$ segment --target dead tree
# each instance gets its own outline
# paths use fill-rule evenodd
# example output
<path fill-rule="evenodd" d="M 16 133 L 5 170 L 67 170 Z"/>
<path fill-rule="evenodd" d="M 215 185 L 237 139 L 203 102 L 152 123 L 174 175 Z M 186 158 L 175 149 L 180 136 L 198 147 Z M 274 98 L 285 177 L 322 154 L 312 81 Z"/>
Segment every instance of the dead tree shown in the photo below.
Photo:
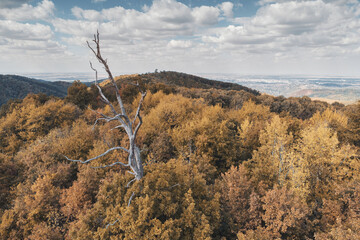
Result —
<path fill-rule="evenodd" d="M 108 122 L 116 121 L 120 124 L 113 129 L 124 129 L 127 135 L 129 142 L 129 148 L 121 147 L 120 146 L 111 148 L 99 155 L 93 158 L 85 160 L 77 160 L 71 159 L 65 156 L 66 159 L 73 162 L 79 162 L 85 164 L 91 162 L 100 158 L 115 150 L 121 150 L 128 153 L 127 164 L 120 161 L 114 162 L 108 165 L 97 167 L 95 168 L 105 168 L 119 165 L 130 168 L 128 172 L 135 177 L 127 185 L 136 180 L 140 180 L 143 176 L 143 167 L 140 154 L 140 150 L 136 144 L 136 136 L 142 124 L 142 120 L 140 112 L 143 101 L 146 95 L 146 91 L 142 91 L 138 83 L 134 84 L 139 87 L 139 89 L 141 96 L 134 118 L 130 119 L 127 113 L 120 95 L 118 87 L 108 65 L 107 60 L 102 57 L 100 49 L 99 31 L 94 37 L 95 48 L 92 47 L 88 41 L 87 44 L 90 49 L 94 54 L 99 63 L 102 64 L 107 74 L 113 89 L 115 92 L 119 110 L 118 112 L 115 107 L 104 94 L 98 82 L 98 75 L 97 70 L 93 67 L 90 61 L 90 67 L 95 73 L 95 86 L 98 88 L 101 99 L 105 104 L 109 105 L 113 116 L 106 116 L 105 114 L 96 112 L 102 116 L 95 121 L 94 126 L 101 120 Z M 131 200 L 132 196 L 129 200 L 129 205 Z"/>

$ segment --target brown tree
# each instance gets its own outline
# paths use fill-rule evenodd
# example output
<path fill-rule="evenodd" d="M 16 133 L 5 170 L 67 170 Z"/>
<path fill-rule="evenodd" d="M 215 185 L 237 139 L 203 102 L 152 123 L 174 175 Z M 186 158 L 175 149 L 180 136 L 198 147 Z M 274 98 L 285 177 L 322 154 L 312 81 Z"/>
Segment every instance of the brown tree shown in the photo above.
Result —
<path fill-rule="evenodd" d="M 258 196 L 254 191 L 251 180 L 247 176 L 246 168 L 242 165 L 238 167 L 233 166 L 224 174 L 222 174 L 219 183 L 219 187 L 221 195 L 222 211 L 223 220 L 232 233 L 232 234 L 236 234 L 240 231 L 244 232 L 250 229 L 254 229 L 261 224 L 261 211 L 260 200 Z"/>

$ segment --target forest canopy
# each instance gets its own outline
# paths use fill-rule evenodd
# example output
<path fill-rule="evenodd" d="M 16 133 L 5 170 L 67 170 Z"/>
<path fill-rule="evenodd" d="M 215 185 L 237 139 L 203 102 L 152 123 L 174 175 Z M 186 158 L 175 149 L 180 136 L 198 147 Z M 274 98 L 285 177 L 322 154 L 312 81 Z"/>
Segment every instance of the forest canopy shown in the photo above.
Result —
<path fill-rule="evenodd" d="M 93 122 L 102 114 L 110 115 L 112 110 L 101 102 L 95 87 L 88 87 L 79 82 L 74 82 L 64 99 L 49 97 L 43 94 L 31 94 L 22 100 L 8 102 L 2 107 L 0 123 L 0 233 L 1 239 L 321 239 L 358 239 L 360 235 L 360 160 L 359 156 L 360 140 L 360 102 L 352 105 L 328 104 L 306 98 L 293 98 L 275 97 L 241 89 L 233 89 L 220 85 L 207 85 L 195 78 L 186 83 L 173 80 L 173 72 L 162 72 L 150 75 L 119 78 L 117 82 L 127 113 L 134 115 L 141 96 L 131 83 L 138 82 L 148 93 L 142 105 L 143 124 L 138 133 L 137 141 L 144 164 L 144 177 L 126 188 L 132 177 L 121 165 L 105 169 L 91 168 L 119 161 L 126 161 L 126 152 L 115 151 L 98 160 L 85 165 L 68 162 L 64 156 L 85 160 L 98 155 L 113 146 L 126 146 L 126 133 L 121 129 L 115 129 L 116 123 Z M 103 90 L 116 107 L 116 95 L 112 95 L 108 85 L 104 81 Z M 127 203 L 134 192 L 131 205 Z M 159 82 L 153 79 L 168 79 Z"/>

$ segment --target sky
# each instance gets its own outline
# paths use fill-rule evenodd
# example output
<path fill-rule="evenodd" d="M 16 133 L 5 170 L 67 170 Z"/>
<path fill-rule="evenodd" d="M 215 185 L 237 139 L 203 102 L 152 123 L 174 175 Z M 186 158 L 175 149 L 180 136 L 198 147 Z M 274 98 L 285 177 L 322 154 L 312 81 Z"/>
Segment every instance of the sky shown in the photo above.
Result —
<path fill-rule="evenodd" d="M 102 54 L 107 59 L 111 69 L 117 73 L 141 73 L 166 70 L 179 71 L 189 73 L 225 73 L 267 75 L 280 75 L 284 74 L 356 76 L 360 76 L 360 4 L 358 0 L 236 0 L 232 1 L 196 0 L 0 0 L 0 73 L 47 72 L 91 72 L 88 61 L 97 62 L 85 42 L 93 40 L 93 34 L 99 31 Z"/>

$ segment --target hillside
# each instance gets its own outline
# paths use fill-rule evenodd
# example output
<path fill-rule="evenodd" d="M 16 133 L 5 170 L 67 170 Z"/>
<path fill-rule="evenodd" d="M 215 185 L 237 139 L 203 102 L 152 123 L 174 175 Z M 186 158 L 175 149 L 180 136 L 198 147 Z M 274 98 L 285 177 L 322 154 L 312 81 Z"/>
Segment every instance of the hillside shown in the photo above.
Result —
<path fill-rule="evenodd" d="M 211 80 L 204 78 L 184 73 L 175 72 L 171 71 L 163 71 L 156 73 L 150 73 L 139 75 L 144 81 L 148 82 L 148 81 L 161 83 L 172 86 L 184 87 L 189 88 L 208 89 L 212 88 L 216 89 L 231 90 L 235 90 L 239 91 L 242 90 L 253 94 L 257 96 L 261 94 L 258 91 L 235 83 L 224 82 L 215 80 Z"/>
<path fill-rule="evenodd" d="M 67 82 L 50 82 L 42 80 L 33 79 L 21 76 L 13 75 L 0 75 L 0 105 L 5 103 L 11 99 L 21 99 L 30 93 L 42 93 L 59 97 L 65 97 L 67 94 L 67 88 L 72 84 Z"/>

